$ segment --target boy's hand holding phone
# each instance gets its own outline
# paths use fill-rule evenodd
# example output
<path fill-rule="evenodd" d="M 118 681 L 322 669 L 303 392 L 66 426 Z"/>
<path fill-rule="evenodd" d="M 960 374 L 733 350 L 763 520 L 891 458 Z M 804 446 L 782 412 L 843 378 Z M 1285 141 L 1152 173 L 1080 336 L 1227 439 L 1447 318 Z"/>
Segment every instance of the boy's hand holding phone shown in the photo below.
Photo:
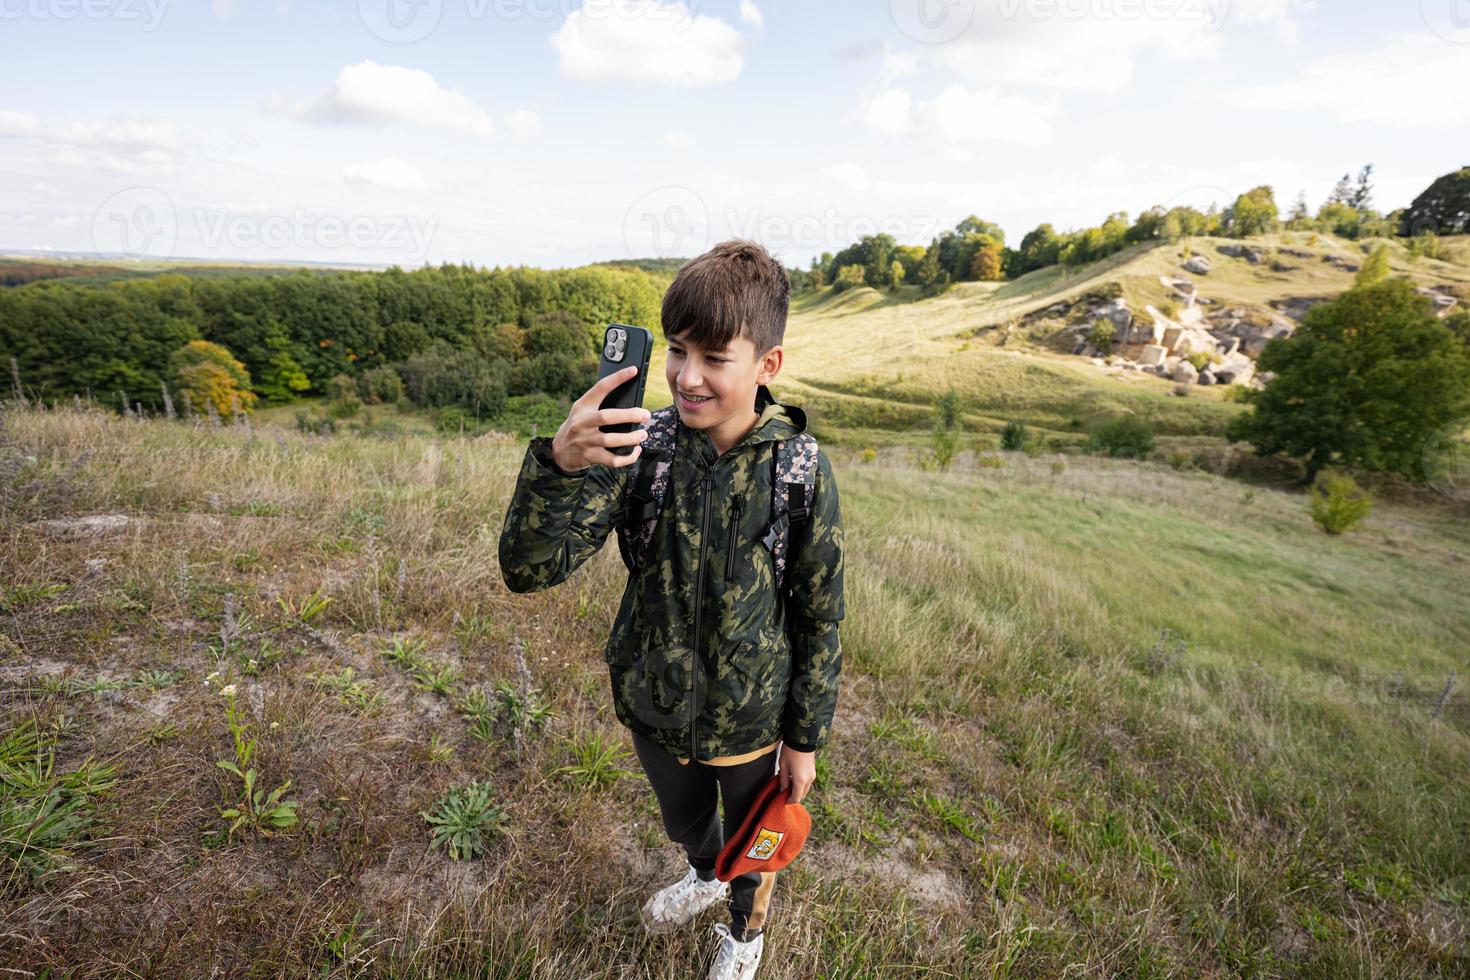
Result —
<path fill-rule="evenodd" d="M 617 467 L 626 466 L 636 461 L 641 454 L 641 443 L 647 436 L 647 429 L 636 429 L 630 432 L 603 432 L 599 427 L 610 424 L 647 422 L 652 414 L 642 407 L 601 409 L 600 405 L 613 390 L 636 375 L 638 367 L 633 365 L 601 378 L 572 404 L 571 411 L 552 439 L 552 457 L 558 467 L 567 473 L 577 472 L 595 464 Z M 609 447 L 634 446 L 633 450 L 626 455 L 615 453 Z"/>

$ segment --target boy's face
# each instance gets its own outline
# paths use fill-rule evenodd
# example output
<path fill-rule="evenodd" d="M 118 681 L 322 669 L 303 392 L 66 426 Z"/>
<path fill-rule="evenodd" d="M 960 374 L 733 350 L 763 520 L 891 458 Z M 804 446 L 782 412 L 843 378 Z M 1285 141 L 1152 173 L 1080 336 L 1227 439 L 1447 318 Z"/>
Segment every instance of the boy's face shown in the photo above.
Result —
<path fill-rule="evenodd" d="M 715 428 L 726 422 L 748 422 L 753 414 L 757 386 L 769 383 L 779 371 L 784 352 L 779 344 L 758 358 L 753 342 L 744 335 L 737 336 L 727 349 L 720 351 L 708 351 L 684 342 L 680 334 L 668 337 L 668 355 L 666 361 L 666 379 L 683 422 L 691 428 L 704 429 Z M 706 401 L 691 402 L 685 396 L 708 396 Z"/>

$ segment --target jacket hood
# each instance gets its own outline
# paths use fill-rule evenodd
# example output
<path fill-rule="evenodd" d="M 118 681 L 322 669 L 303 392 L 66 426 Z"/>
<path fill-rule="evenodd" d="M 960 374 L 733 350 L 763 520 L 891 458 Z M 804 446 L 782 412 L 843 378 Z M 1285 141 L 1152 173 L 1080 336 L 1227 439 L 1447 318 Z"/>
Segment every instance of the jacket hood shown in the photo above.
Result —
<path fill-rule="evenodd" d="M 766 385 L 757 385 L 755 408 L 760 414 L 754 426 L 741 440 L 727 450 L 727 454 L 736 452 L 747 446 L 786 439 L 806 431 L 807 423 L 805 412 L 800 407 L 779 403 Z M 677 426 L 679 442 L 691 446 L 708 462 L 713 462 L 717 457 L 712 441 L 705 430 L 692 428 L 686 425 L 675 406 L 673 410 Z"/>

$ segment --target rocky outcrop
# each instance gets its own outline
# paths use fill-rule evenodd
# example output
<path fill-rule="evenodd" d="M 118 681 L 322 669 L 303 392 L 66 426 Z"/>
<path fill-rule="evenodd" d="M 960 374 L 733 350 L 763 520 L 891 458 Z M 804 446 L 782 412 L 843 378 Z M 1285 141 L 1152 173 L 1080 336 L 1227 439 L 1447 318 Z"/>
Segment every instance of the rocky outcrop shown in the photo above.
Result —
<path fill-rule="evenodd" d="M 1243 259 L 1252 264 L 1260 264 L 1265 259 L 1265 250 L 1257 246 L 1241 244 L 1227 244 L 1217 246 L 1217 251 L 1221 254 L 1231 257 Z"/>
<path fill-rule="evenodd" d="M 1205 255 L 1195 255 L 1185 262 L 1182 267 L 1189 272 L 1200 275 L 1208 275 L 1212 267 L 1210 260 Z"/>

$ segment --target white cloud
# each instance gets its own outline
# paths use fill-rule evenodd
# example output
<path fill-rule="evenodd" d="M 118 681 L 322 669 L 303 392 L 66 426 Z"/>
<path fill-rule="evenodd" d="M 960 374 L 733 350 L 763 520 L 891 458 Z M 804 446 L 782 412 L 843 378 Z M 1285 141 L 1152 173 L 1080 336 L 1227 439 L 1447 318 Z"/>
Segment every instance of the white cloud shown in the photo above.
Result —
<path fill-rule="evenodd" d="M 686 132 L 680 131 L 678 132 L 665 132 L 664 141 L 667 147 L 674 149 L 686 149 L 692 147 L 695 141 L 693 137 Z"/>
<path fill-rule="evenodd" d="M 1470 124 L 1470 100 L 1462 97 L 1470 88 L 1470 60 L 1465 49 L 1429 34 L 1402 36 L 1375 50 L 1323 56 L 1301 68 L 1288 80 L 1238 89 L 1230 93 L 1230 102 L 1238 107 L 1287 113 L 1307 118 L 1329 117 L 1350 125 L 1379 125 L 1397 128 L 1449 129 Z"/>
<path fill-rule="evenodd" d="M 467 96 L 457 90 L 442 87 L 428 72 L 392 65 L 381 65 L 369 59 L 342 68 L 330 89 L 319 97 L 303 114 L 306 119 L 329 124 L 402 122 L 458 131 L 481 137 L 494 135 L 494 125 L 489 115 Z"/>
<path fill-rule="evenodd" d="M 50 135 L 53 140 L 78 146 L 124 152 L 174 154 L 183 150 L 184 138 L 174 123 L 164 120 L 141 119 L 116 121 L 104 123 L 74 123 L 69 126 L 52 130 Z"/>
<path fill-rule="evenodd" d="M 1123 174 L 1123 165 L 1117 156 L 1113 154 L 1108 154 L 1096 160 L 1091 169 L 1093 177 L 1100 180 L 1115 180 Z"/>
<path fill-rule="evenodd" d="M 518 109 L 506 114 L 504 121 L 507 128 L 516 139 L 526 139 L 540 132 L 541 124 L 539 114 L 533 110 L 525 109 Z"/>
<path fill-rule="evenodd" d="M 212 0 L 212 10 L 215 16 L 221 18 L 227 18 L 233 16 L 239 12 L 240 7 L 237 0 Z"/>
<path fill-rule="evenodd" d="M 1197 62 L 1220 54 L 1225 33 L 1244 27 L 1271 26 L 1280 37 L 1293 38 L 1303 15 L 1312 9 L 1312 0 L 1150 0 L 1132 3 L 1086 0 L 977 0 L 975 15 L 963 33 L 949 43 L 937 47 L 936 60 L 978 86 L 1008 83 L 1054 89 L 1111 92 L 1124 88 L 1133 78 L 1138 57 L 1149 52 L 1177 62 Z"/>
<path fill-rule="evenodd" d="M 921 126 L 948 139 L 962 142 L 989 141 L 1034 146 L 1052 143 L 1052 131 L 1048 119 L 1056 115 L 1057 105 L 1040 103 L 1020 96 L 1004 95 L 993 89 L 970 90 L 956 84 L 946 88 L 934 99 L 920 104 L 916 114 Z"/>
<path fill-rule="evenodd" d="M 41 129 L 41 119 L 33 113 L 10 110 L 0 110 L 0 137 L 15 137 L 36 135 Z"/>
<path fill-rule="evenodd" d="M 852 161 L 845 161 L 826 168 L 822 171 L 823 175 L 849 188 L 856 190 L 862 190 L 868 188 L 870 181 L 869 176 L 861 166 Z"/>
<path fill-rule="evenodd" d="M 726 21 L 706 15 L 693 15 L 681 0 L 586 0 L 548 40 L 559 57 L 559 66 L 564 75 L 581 80 L 637 81 L 695 87 L 733 81 L 742 69 L 742 35 Z"/>
<path fill-rule="evenodd" d="M 913 105 L 911 95 L 903 88 L 892 88 L 884 90 L 864 102 L 861 110 L 863 122 L 871 129 L 883 135 L 894 136 L 902 135 L 910 131 L 913 125 Z"/>
<path fill-rule="evenodd" d="M 739 16 L 742 21 L 758 29 L 764 27 L 763 15 L 759 7 L 750 0 L 741 0 L 739 7 Z"/>
<path fill-rule="evenodd" d="M 427 186 L 419 167 L 395 157 L 384 157 L 372 163 L 353 163 L 342 167 L 342 176 L 347 183 L 357 185 L 368 185 L 397 190 L 420 190 Z"/>

